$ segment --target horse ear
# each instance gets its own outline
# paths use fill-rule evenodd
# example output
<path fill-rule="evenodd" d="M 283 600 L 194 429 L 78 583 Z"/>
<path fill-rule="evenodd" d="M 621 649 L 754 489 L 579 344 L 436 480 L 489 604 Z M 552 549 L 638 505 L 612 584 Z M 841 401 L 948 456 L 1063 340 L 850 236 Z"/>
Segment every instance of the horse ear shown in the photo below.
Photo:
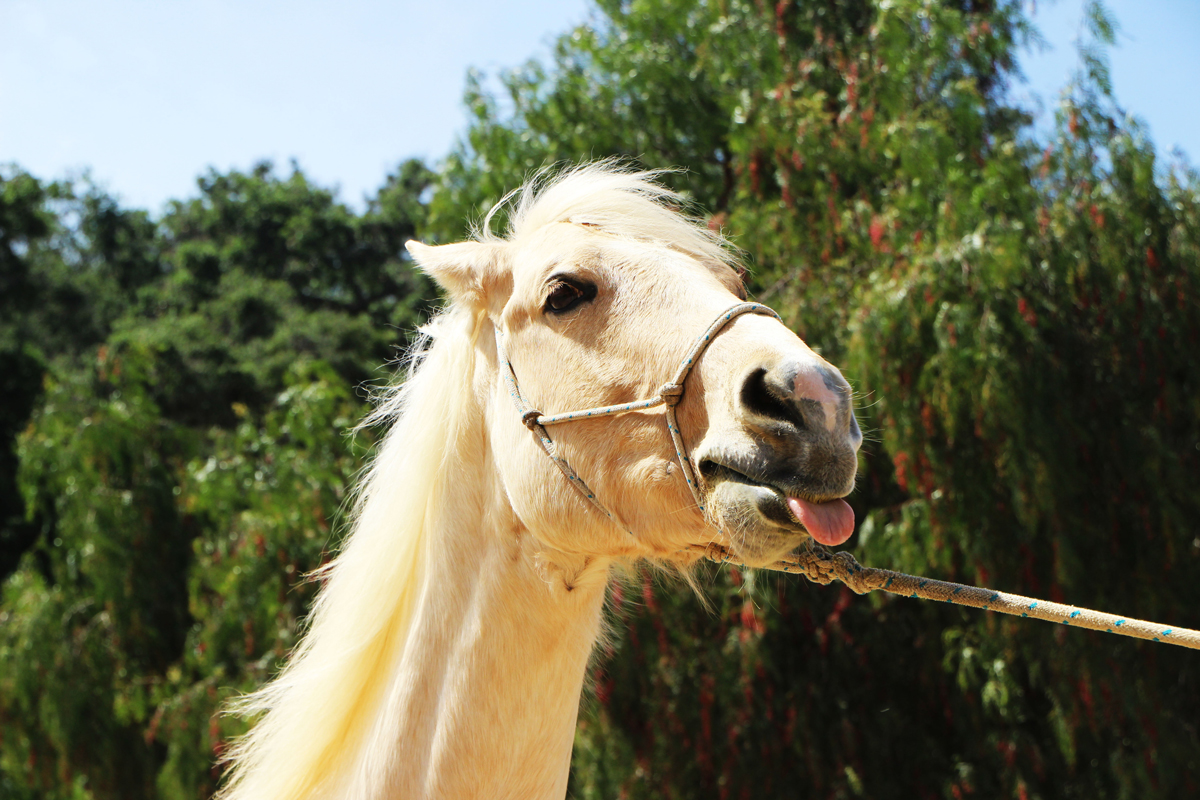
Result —
<path fill-rule="evenodd" d="M 465 242 L 434 246 L 429 246 L 410 239 L 405 246 L 420 268 L 440 285 L 454 302 L 462 302 L 474 305 L 482 304 L 486 286 L 498 271 L 499 245 L 479 242 Z"/>

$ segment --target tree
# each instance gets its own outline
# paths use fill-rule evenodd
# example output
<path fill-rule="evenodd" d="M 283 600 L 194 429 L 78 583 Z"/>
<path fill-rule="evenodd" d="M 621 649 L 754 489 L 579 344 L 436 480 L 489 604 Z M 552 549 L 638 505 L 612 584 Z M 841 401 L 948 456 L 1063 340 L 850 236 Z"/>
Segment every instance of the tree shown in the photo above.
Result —
<path fill-rule="evenodd" d="M 7 577 L 0 600 L 0 795 L 57 798 L 197 797 L 211 795 L 220 774 L 213 762 L 239 723 L 220 719 L 220 706 L 233 692 L 262 682 L 295 639 L 314 589 L 303 577 L 322 563 L 348 482 L 360 466 L 367 435 L 349 441 L 344 433 L 366 410 L 354 393 L 404 341 L 430 299 L 427 285 L 404 259 L 402 245 L 423 215 L 429 170 L 414 160 L 401 165 L 359 216 L 296 171 L 283 180 L 265 163 L 251 173 L 210 174 L 200 181 L 200 197 L 175 204 L 160 221 L 123 208 L 92 186 L 44 185 L 19 171 L 0 185 L 5 316 L 0 361 L 17 364 L 4 378 L 21 391 L 3 399 L 3 430 L 13 458 L 0 462 L 5 515 L 2 553 Z"/>
<path fill-rule="evenodd" d="M 3 625 L 0 629 L 0 713 L 6 729 L 0 760 L 6 774 L 45 796 L 67 796 L 86 787 L 93 797 L 152 797 L 155 753 L 144 746 L 142 732 L 153 676 L 161 674 L 178 658 L 188 623 L 187 554 L 194 531 L 180 516 L 175 501 L 173 472 L 192 444 L 186 432 L 161 418 L 146 389 L 153 380 L 146 360 L 133 353 L 119 358 L 103 350 L 91 370 L 48 384 L 47 395 L 19 446 L 22 488 L 30 515 L 41 523 L 39 559 L 16 572 L 5 585 Z"/>
<path fill-rule="evenodd" d="M 73 358 L 103 341 L 122 306 L 148 276 L 145 267 L 153 231 L 144 213 L 119 210 L 104 194 L 86 182 L 78 188 L 61 184 L 46 185 L 16 168 L 0 170 L 0 382 L 4 383 L 0 399 L 0 579 L 13 571 L 19 557 L 33 542 L 36 527 L 28 520 L 16 486 L 15 440 L 41 398 L 43 374 L 52 360 Z"/>
<path fill-rule="evenodd" d="M 423 207 L 416 200 L 428 185 L 430 174 L 419 162 L 406 162 L 385 186 L 360 218 L 296 170 L 285 180 L 275 175 L 270 164 L 260 164 L 250 173 L 210 174 L 200 180 L 200 197 L 173 205 L 162 221 L 163 279 L 139 294 L 137 308 L 118 324 L 114 342 L 137 342 L 151 348 L 173 364 L 171 383 L 162 387 L 159 400 L 168 414 L 193 423 L 233 424 L 233 403 L 261 407 L 281 387 L 284 373 L 299 355 L 327 361 L 350 383 L 367 381 L 415 326 L 430 289 L 402 254 L 404 241 L 413 236 Z"/>

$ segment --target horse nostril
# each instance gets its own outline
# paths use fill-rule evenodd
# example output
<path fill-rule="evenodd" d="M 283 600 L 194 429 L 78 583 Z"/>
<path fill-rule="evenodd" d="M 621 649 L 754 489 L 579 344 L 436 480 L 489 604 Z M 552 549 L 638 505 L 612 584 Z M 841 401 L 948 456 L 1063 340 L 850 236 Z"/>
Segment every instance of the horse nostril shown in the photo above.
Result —
<path fill-rule="evenodd" d="M 740 395 L 741 402 L 746 409 L 755 414 L 770 419 L 790 424 L 802 429 L 805 427 L 804 419 L 792 399 L 794 385 L 792 380 L 788 380 L 785 385 L 777 370 L 769 372 L 764 367 L 750 371 L 744 380 Z"/>
<path fill-rule="evenodd" d="M 834 436 L 848 435 L 852 440 L 859 434 L 851 429 L 856 423 L 851 405 L 852 396 L 849 385 L 837 370 L 822 363 L 808 363 L 801 360 L 782 360 L 778 363 L 758 366 L 746 373 L 741 385 L 739 398 L 744 411 L 761 422 L 783 423 L 798 431 Z"/>

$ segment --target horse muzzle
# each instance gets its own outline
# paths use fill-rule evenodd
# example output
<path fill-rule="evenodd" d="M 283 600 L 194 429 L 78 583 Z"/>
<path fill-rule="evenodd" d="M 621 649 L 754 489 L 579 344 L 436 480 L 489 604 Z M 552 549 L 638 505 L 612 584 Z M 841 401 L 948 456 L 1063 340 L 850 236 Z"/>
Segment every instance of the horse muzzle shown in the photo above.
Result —
<path fill-rule="evenodd" d="M 780 357 L 745 368 L 736 384 L 732 404 L 737 430 L 726 429 L 698 449 L 696 460 L 709 497 L 709 510 L 737 553 L 749 563 L 767 563 L 790 551 L 809 537 L 823 544 L 837 545 L 849 538 L 854 528 L 853 513 L 842 498 L 853 490 L 862 435 L 852 408 L 852 391 L 839 371 L 811 353 L 800 356 Z"/>

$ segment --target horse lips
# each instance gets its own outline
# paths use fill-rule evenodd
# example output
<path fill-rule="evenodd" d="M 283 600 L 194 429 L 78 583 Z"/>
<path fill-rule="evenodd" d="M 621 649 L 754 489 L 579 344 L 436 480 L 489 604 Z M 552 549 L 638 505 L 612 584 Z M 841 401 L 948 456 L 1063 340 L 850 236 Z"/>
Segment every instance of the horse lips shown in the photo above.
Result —
<path fill-rule="evenodd" d="M 790 510 L 806 529 L 814 540 L 821 544 L 831 546 L 840 545 L 851 537 L 854 527 L 854 512 L 844 500 L 839 499 L 823 503 L 812 503 L 796 497 L 787 497 L 787 505 Z"/>

